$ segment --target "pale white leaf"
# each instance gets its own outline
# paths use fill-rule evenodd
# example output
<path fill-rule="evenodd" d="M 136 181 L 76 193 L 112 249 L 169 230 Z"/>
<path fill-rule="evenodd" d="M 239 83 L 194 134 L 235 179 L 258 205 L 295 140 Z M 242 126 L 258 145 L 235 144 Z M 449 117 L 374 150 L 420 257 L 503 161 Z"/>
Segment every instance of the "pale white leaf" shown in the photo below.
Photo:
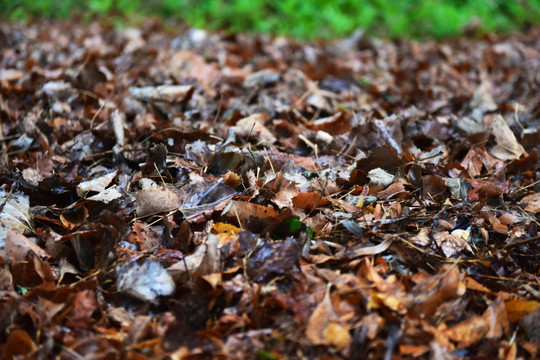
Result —
<path fill-rule="evenodd" d="M 490 153 L 497 158 L 501 160 L 508 160 L 519 159 L 525 152 L 524 148 L 517 140 L 514 134 L 503 117 L 501 115 L 497 115 L 492 121 L 490 127 L 491 131 L 495 138 L 497 145 L 490 150 Z"/>
<path fill-rule="evenodd" d="M 111 187 L 100 192 L 100 193 L 87 198 L 87 200 L 96 201 L 102 202 L 106 204 L 121 197 L 122 195 L 117 189 L 116 187 Z"/>
<path fill-rule="evenodd" d="M 116 282 L 117 290 L 128 294 L 138 299 L 145 301 L 156 302 L 157 297 L 171 295 L 175 290 L 175 284 L 171 276 L 161 264 L 155 261 L 147 260 L 141 264 L 134 262 L 127 263 L 117 267 L 116 272 L 117 277 Z"/>
<path fill-rule="evenodd" d="M 117 169 L 115 171 L 91 180 L 81 182 L 77 187 L 77 192 L 78 196 L 83 197 L 87 193 L 91 191 L 97 192 L 101 192 L 107 188 L 117 174 Z"/>
<path fill-rule="evenodd" d="M 0 190 L 0 204 L 4 204 L 0 214 L 0 225 L 10 229 L 12 229 L 22 234 L 30 232 L 32 228 L 32 221 L 30 211 L 29 197 L 20 192 L 10 193 L 4 190 Z"/>
<path fill-rule="evenodd" d="M 376 168 L 374 169 L 373 169 L 368 172 L 368 176 L 370 180 L 371 183 L 375 185 L 382 185 L 386 187 L 392 183 L 395 177 L 384 170 L 380 168 Z"/>

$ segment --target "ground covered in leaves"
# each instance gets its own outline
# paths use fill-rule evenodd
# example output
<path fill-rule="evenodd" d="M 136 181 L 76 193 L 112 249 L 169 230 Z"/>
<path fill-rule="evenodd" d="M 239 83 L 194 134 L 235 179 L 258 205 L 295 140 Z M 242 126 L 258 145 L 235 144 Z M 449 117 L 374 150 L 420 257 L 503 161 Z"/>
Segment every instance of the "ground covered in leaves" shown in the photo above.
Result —
<path fill-rule="evenodd" d="M 167 31 L 151 20 L 138 29 L 112 29 L 99 24 L 45 23 L 0 25 L 0 179 L 0 358 L 122 359 L 193 358 L 250 359 L 414 359 L 531 359 L 539 357 L 540 331 L 539 246 L 540 30 L 509 37 L 489 36 L 436 43 L 390 42 L 356 36 L 332 43 L 301 44 L 284 38 L 214 34 L 198 30 Z"/>

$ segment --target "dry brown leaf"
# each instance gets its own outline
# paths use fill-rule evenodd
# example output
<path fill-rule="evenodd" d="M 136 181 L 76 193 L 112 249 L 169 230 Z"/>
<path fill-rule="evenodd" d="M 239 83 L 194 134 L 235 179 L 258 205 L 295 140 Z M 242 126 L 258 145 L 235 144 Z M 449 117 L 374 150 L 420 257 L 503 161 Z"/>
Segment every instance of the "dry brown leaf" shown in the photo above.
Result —
<path fill-rule="evenodd" d="M 178 83 L 182 83 L 185 78 L 195 78 L 201 86 L 210 96 L 214 96 L 217 93 L 214 87 L 221 77 L 221 73 L 215 64 L 207 64 L 201 56 L 190 51 L 182 50 L 175 53 L 172 57 L 170 64 L 170 68 L 171 74 Z"/>
<path fill-rule="evenodd" d="M 535 213 L 540 212 L 540 193 L 533 193 L 535 194 L 528 195 L 521 199 L 519 203 L 520 204 L 526 204 L 526 206 L 524 210 L 531 213 Z"/>
<path fill-rule="evenodd" d="M 497 145 L 490 150 L 492 155 L 501 160 L 512 160 L 519 159 L 525 152 L 523 147 L 517 140 L 514 134 L 504 119 L 501 115 L 497 115 L 491 122 L 490 129 L 496 140 Z"/>
<path fill-rule="evenodd" d="M 337 315 L 333 307 L 330 295 L 327 291 L 324 296 L 321 302 L 317 305 L 309 319 L 306 329 L 306 337 L 313 345 L 329 345 L 330 342 L 324 335 L 330 323 L 337 320 Z"/>
<path fill-rule="evenodd" d="M 458 343 L 458 347 L 468 347 L 484 339 L 489 332 L 490 326 L 487 320 L 479 316 L 470 316 L 465 320 L 443 331 L 450 339 Z"/>
<path fill-rule="evenodd" d="M 437 244 L 441 249 L 446 257 L 450 258 L 465 250 L 472 252 L 472 250 L 467 240 L 461 236 L 451 234 L 446 231 L 433 233 L 433 237 Z"/>
<path fill-rule="evenodd" d="M 154 184 L 143 188 L 135 194 L 136 202 L 136 209 L 137 217 L 143 217 L 149 215 L 171 211 L 179 208 L 180 198 L 177 191 L 165 186 L 159 186 Z"/>
<path fill-rule="evenodd" d="M 330 203 L 326 198 L 326 197 L 319 193 L 311 192 L 306 193 L 300 193 L 292 198 L 292 202 L 294 207 L 299 208 L 303 210 L 310 211 L 318 207 L 324 207 Z"/>
<path fill-rule="evenodd" d="M 486 321 L 489 326 L 489 331 L 486 335 L 487 338 L 499 338 L 504 335 L 504 336 L 508 336 L 510 329 L 510 324 L 508 318 L 507 313 L 503 299 L 498 296 L 494 301 L 486 310 L 482 316 Z"/>
<path fill-rule="evenodd" d="M 223 215 L 227 216 L 229 218 L 242 221 L 248 221 L 250 217 L 253 217 L 262 220 L 269 219 L 273 219 L 277 217 L 278 213 L 273 207 L 269 206 L 264 206 L 246 202 L 237 201 L 233 200 L 229 204 L 223 211 Z"/>
<path fill-rule="evenodd" d="M 185 282 L 193 277 L 194 272 L 200 267 L 203 260 L 205 256 L 207 250 L 207 246 L 204 242 L 203 244 L 198 245 L 194 252 L 175 264 L 167 268 L 167 270 L 171 275 L 175 281 L 180 282 Z"/>
<path fill-rule="evenodd" d="M 465 285 L 462 281 L 463 277 L 459 270 L 456 266 L 446 265 L 441 268 L 436 276 L 430 277 L 414 286 L 411 293 L 414 297 L 413 301 L 414 307 L 410 310 L 428 317 L 434 314 L 439 305 L 458 296 L 462 295 L 465 291 Z"/>
<path fill-rule="evenodd" d="M 5 245 L 4 250 L 7 255 L 11 258 L 17 261 L 26 261 L 29 254 L 31 252 L 35 254 L 41 258 L 47 258 L 49 257 L 48 253 L 44 251 L 41 247 L 25 236 L 13 230 L 8 229 L 6 235 Z"/>
<path fill-rule="evenodd" d="M 252 137 L 256 138 L 258 143 L 265 146 L 269 146 L 276 142 L 276 136 L 265 127 L 265 123 L 267 119 L 267 115 L 259 113 L 242 119 L 237 122 L 231 129 L 236 132 L 237 136 L 243 139 L 248 139 L 246 138 Z"/>

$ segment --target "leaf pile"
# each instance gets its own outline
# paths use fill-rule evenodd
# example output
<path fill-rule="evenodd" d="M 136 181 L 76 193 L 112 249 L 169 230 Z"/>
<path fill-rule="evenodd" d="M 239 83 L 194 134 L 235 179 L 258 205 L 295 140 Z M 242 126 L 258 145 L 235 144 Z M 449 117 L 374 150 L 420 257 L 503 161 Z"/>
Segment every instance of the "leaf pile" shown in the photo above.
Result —
<path fill-rule="evenodd" d="M 190 29 L 180 34 L 167 32 L 150 20 L 139 29 L 114 30 L 95 23 L 85 27 L 71 23 L 0 24 L 0 178 L 0 351 L 4 360 L 17 356 L 32 358 L 130 358 L 316 359 L 345 358 L 387 359 L 538 358 L 540 323 L 539 255 L 540 30 L 517 36 L 454 40 L 442 43 L 388 42 L 356 36 L 334 43 L 305 44 L 263 36 L 228 36 Z"/>

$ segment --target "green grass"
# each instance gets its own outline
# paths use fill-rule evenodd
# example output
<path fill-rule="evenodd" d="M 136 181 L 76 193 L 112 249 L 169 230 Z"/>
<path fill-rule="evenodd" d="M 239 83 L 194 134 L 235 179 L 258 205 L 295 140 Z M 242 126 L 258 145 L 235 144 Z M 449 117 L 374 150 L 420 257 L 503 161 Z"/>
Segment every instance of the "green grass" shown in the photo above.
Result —
<path fill-rule="evenodd" d="M 459 35 L 465 26 L 475 19 L 481 20 L 480 33 L 490 31 L 504 32 L 519 30 L 528 25 L 540 25 L 540 0 L 479 0 L 475 1 L 459 0 L 424 0 L 410 1 L 388 0 L 176 0 L 90 0 L 86 1 L 72 0 L 0 0 L 0 12 L 6 19 L 49 18 L 67 18 L 75 13 L 81 15 L 87 20 L 98 16 L 128 25 L 133 21 L 151 15 L 180 18 L 195 27 L 225 30 L 231 32 L 257 32 L 291 36 L 302 39 L 331 38 L 345 37 L 361 26 L 369 35 L 395 38 L 421 38 L 430 37 L 439 38 Z"/>

